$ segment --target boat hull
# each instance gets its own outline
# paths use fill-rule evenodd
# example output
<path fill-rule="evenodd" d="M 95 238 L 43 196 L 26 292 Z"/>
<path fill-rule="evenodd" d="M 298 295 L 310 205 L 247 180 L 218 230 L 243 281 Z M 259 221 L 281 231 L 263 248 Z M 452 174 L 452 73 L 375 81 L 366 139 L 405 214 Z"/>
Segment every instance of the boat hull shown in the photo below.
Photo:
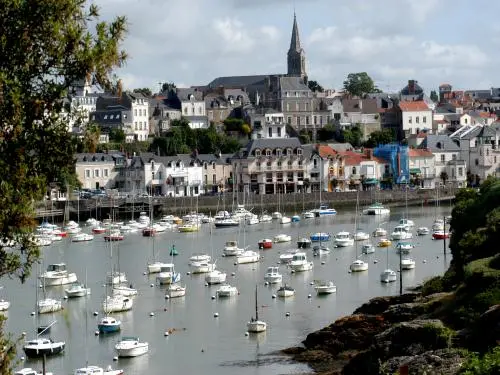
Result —
<path fill-rule="evenodd" d="M 269 283 L 272 284 L 280 283 L 282 280 L 282 275 L 267 275 L 264 277 L 264 281 Z"/>
<path fill-rule="evenodd" d="M 299 240 L 301 241 L 297 241 L 297 244 L 298 248 L 303 249 L 310 248 L 312 245 L 312 241 L 308 240 Z"/>
<path fill-rule="evenodd" d="M 264 241 L 259 241 L 258 244 L 259 249 L 271 249 L 272 247 L 272 241 L 270 240 L 262 240 Z"/>
<path fill-rule="evenodd" d="M 69 273 L 65 276 L 57 277 L 44 276 L 40 277 L 41 282 L 47 287 L 48 286 L 59 286 L 64 285 L 71 284 L 77 281 L 77 275 L 74 273 Z"/>
<path fill-rule="evenodd" d="M 252 321 L 247 323 L 247 331 L 251 333 L 258 333 L 266 331 L 267 327 L 267 323 L 266 323 L 262 321 Z"/>
<path fill-rule="evenodd" d="M 135 357 L 143 355 L 147 353 L 149 348 L 148 344 L 142 344 L 144 345 L 140 345 L 130 348 L 122 348 L 117 345 L 115 349 L 119 357 Z"/>
<path fill-rule="evenodd" d="M 52 345 L 45 347 L 39 347 L 41 348 L 33 347 L 24 347 L 23 350 L 28 358 L 39 358 L 45 356 L 52 356 L 60 354 L 64 351 L 65 347 L 65 343 L 53 343 Z"/>
<path fill-rule="evenodd" d="M 58 303 L 46 304 L 38 304 L 38 313 L 40 314 L 44 314 L 51 313 L 59 311 L 63 309 L 62 305 L 60 301 L 56 302 Z"/>
<path fill-rule="evenodd" d="M 91 289 L 89 288 L 80 288 L 82 289 L 72 290 L 71 289 L 65 290 L 65 293 L 68 298 L 74 298 L 83 297 L 91 294 Z"/>
<path fill-rule="evenodd" d="M 313 262 L 306 262 L 308 263 L 296 264 L 290 264 L 290 268 L 295 272 L 303 272 L 308 271 L 313 269 Z"/>
<path fill-rule="evenodd" d="M 98 325 L 98 329 L 100 333 L 112 333 L 119 332 L 121 329 L 121 325 L 120 323 L 112 324 L 107 324 L 99 323 Z"/>
<path fill-rule="evenodd" d="M 325 287 L 315 287 L 317 295 L 322 295 L 336 293 L 336 286 L 329 286 Z"/>
<path fill-rule="evenodd" d="M 346 240 L 335 240 L 335 245 L 338 247 L 345 247 L 352 246 L 354 244 L 354 240 L 352 239 L 348 239 Z"/>

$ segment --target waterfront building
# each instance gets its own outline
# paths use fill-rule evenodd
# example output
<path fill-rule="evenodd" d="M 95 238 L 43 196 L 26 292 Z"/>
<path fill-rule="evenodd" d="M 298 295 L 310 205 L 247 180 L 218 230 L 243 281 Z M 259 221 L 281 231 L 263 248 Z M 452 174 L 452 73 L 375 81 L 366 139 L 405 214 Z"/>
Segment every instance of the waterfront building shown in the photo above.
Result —
<path fill-rule="evenodd" d="M 196 158 L 202 166 L 202 180 L 205 194 L 221 193 L 232 189 L 233 181 L 233 166 L 231 162 L 232 154 L 222 154 L 198 154 Z"/>
<path fill-rule="evenodd" d="M 83 188 L 90 189 L 112 189 L 117 188 L 116 183 L 121 170 L 126 163 L 126 156 L 120 153 L 109 154 L 105 153 L 81 153 L 76 155 L 76 162 L 75 167 L 76 171 L 76 175 Z"/>
<path fill-rule="evenodd" d="M 435 170 L 436 170 L 435 163 L 435 156 L 429 149 L 412 149 L 408 149 L 409 163 L 410 183 L 415 186 L 424 189 L 434 189 L 436 177 Z"/>

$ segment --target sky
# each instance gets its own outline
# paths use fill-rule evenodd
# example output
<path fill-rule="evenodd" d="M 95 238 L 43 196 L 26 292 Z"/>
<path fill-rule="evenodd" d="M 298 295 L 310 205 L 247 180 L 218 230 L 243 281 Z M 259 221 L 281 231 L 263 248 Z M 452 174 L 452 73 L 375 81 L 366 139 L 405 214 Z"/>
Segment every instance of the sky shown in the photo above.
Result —
<path fill-rule="evenodd" d="M 178 86 L 205 85 L 218 76 L 286 73 L 286 55 L 290 42 L 294 10 L 296 12 L 302 47 L 306 52 L 308 78 L 319 82 L 324 88 L 341 89 L 347 74 L 355 72 L 367 72 L 382 91 L 398 91 L 405 86 L 409 79 L 415 79 L 427 91 L 435 89 L 442 83 L 450 83 L 454 89 L 488 89 L 493 86 L 499 86 L 498 69 L 500 61 L 500 26 L 496 20 L 500 10 L 500 1 L 478 0 L 268 0 L 93 0 L 100 6 L 102 19 L 108 21 L 119 15 L 127 16 L 130 31 L 123 45 L 130 57 L 125 66 L 116 72 L 123 82 L 126 89 L 148 87 L 157 93 L 160 82 L 173 82 Z"/>

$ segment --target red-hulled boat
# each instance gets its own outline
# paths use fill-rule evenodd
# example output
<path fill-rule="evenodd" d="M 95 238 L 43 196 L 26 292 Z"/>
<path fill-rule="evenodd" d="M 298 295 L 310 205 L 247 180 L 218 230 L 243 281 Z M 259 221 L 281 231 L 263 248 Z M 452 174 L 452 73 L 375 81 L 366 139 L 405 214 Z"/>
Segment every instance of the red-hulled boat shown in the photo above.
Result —
<path fill-rule="evenodd" d="M 95 234 L 101 234 L 105 233 L 107 229 L 103 227 L 96 227 L 92 229 L 92 232 Z"/>
<path fill-rule="evenodd" d="M 263 239 L 259 241 L 258 244 L 259 249 L 271 249 L 272 247 L 272 240 L 270 239 Z"/>
<path fill-rule="evenodd" d="M 142 232 L 143 236 L 148 237 L 152 237 L 156 235 L 157 231 L 152 227 L 147 227 L 142 230 Z"/>
<path fill-rule="evenodd" d="M 436 230 L 438 231 L 434 231 L 432 235 L 433 239 L 445 239 L 449 238 L 450 234 L 451 233 L 440 230 Z"/>
<path fill-rule="evenodd" d="M 104 240 L 109 242 L 110 241 L 121 241 L 125 238 L 124 237 L 120 232 L 113 232 L 109 234 L 104 236 Z"/>

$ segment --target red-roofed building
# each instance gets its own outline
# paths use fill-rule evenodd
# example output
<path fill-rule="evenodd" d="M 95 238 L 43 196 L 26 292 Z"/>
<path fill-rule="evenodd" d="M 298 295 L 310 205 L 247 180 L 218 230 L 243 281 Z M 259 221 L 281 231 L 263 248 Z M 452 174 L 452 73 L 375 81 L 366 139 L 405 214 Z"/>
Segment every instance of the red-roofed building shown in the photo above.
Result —
<path fill-rule="evenodd" d="M 311 182 L 315 183 L 316 176 L 323 179 L 322 184 L 322 190 L 331 192 L 338 190 L 343 190 L 344 186 L 343 172 L 344 168 L 344 159 L 340 153 L 328 145 L 322 144 L 318 144 L 316 147 L 316 151 L 320 158 L 319 160 L 313 157 L 312 161 L 311 178 Z"/>
<path fill-rule="evenodd" d="M 388 163 L 383 159 L 373 156 L 373 149 L 364 149 L 363 152 L 347 151 L 340 151 L 338 152 L 344 160 L 343 177 L 343 181 L 345 181 L 345 188 L 353 189 L 354 188 L 361 185 L 363 190 L 367 190 L 376 187 L 386 171 L 388 167 Z"/>
<path fill-rule="evenodd" d="M 425 129 L 432 130 L 432 122 L 433 116 L 432 111 L 425 102 L 420 100 L 421 101 L 402 101 L 398 104 L 401 111 L 401 128 L 405 138 L 412 134 L 416 134 Z"/>
<path fill-rule="evenodd" d="M 431 189 L 435 188 L 435 156 L 429 149 L 408 149 L 409 164 L 410 180 L 412 184 L 424 189 Z"/>

